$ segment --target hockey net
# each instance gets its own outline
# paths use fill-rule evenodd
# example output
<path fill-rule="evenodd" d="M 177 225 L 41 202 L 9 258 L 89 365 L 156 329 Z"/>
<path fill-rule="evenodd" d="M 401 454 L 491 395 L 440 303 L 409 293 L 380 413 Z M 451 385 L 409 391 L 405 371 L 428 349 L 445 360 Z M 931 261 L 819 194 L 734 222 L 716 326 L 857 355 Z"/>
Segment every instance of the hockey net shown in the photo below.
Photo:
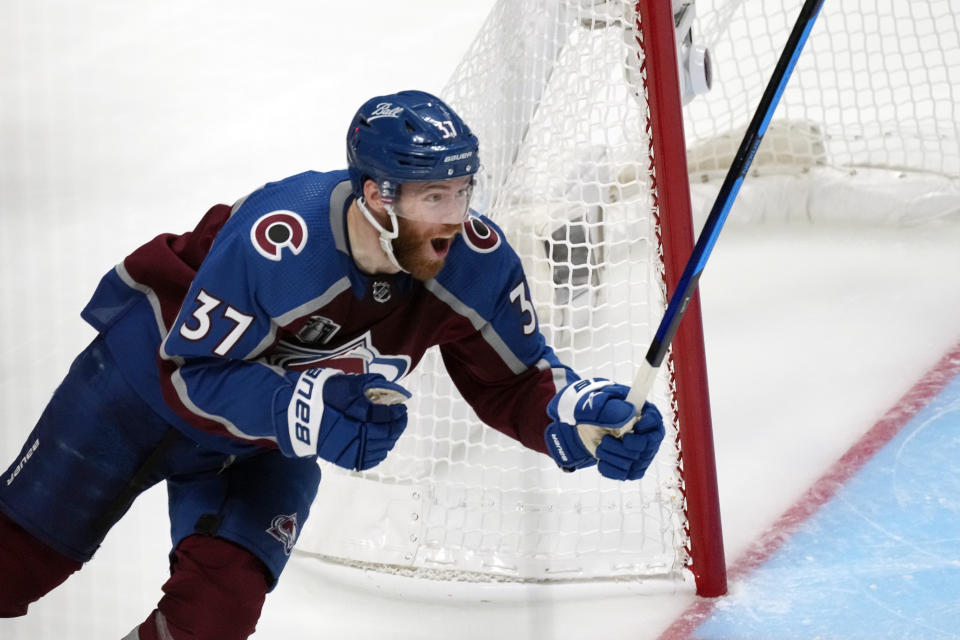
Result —
<path fill-rule="evenodd" d="M 640 18 L 631 3 L 538 2 L 498 2 L 443 94 L 481 139 L 482 187 L 474 206 L 500 224 L 524 263 L 541 330 L 562 360 L 581 374 L 631 382 L 665 308 L 666 288 L 652 141 Z M 412 391 L 410 426 L 386 462 L 362 475 L 329 470 L 316 508 L 325 514 L 303 532 L 297 548 L 302 552 L 375 569 L 448 580 L 583 581 L 628 578 L 671 582 L 682 577 L 691 560 L 671 363 L 650 397 L 663 411 L 668 433 L 656 462 L 641 482 L 623 483 L 605 479 L 594 469 L 564 475 L 549 457 L 528 450 L 480 422 L 450 382 L 436 352 L 431 352 L 406 382 Z M 672 16 L 668 6 L 666 39 L 672 47 Z"/>
<path fill-rule="evenodd" d="M 730 218 L 733 223 L 789 222 L 876 225 L 920 224 L 958 219 L 960 162 L 960 21 L 950 0 L 899 2 L 892 0 L 855 0 L 826 3 L 783 96 Z M 751 7 L 743 0 L 697 0 L 700 39 L 717 61 L 711 94 L 690 103 L 685 110 L 687 152 L 695 213 L 706 215 L 763 89 L 763 81 L 772 69 L 802 2 L 782 2 L 783 8 Z"/>
<path fill-rule="evenodd" d="M 653 49 L 663 38 L 643 23 L 656 3 L 591 0 L 500 0 L 443 93 L 481 138 L 484 186 L 475 206 L 502 226 L 524 262 L 541 329 L 561 359 L 584 376 L 605 376 L 629 384 L 663 313 L 672 273 L 689 255 L 689 194 L 696 218 L 706 215 L 799 11 L 801 0 L 757 8 L 741 0 L 697 0 L 694 42 L 708 48 L 714 62 L 712 91 L 689 102 L 683 112 L 687 159 L 661 137 L 680 123 L 662 110 L 680 99 L 659 96 L 664 83 L 652 83 Z M 482 425 L 451 384 L 436 353 L 430 352 L 407 383 L 413 392 L 410 426 L 384 464 L 362 474 L 327 467 L 314 518 L 297 543 L 300 553 L 367 569 L 442 580 L 535 582 L 631 580 L 651 584 L 688 582 L 692 573 L 702 594 L 717 595 L 725 583 L 712 454 L 698 314 L 675 343 L 650 399 L 663 409 L 668 434 L 653 466 L 640 483 L 608 482 L 592 469 L 563 475 L 549 459 Z M 947 0 L 920 3 L 826 3 L 731 215 L 731 220 L 868 220 L 873 224 L 960 216 L 957 71 L 960 66 L 959 27 Z M 664 189 L 682 189 L 666 206 Z M 674 11 L 691 4 L 674 1 Z"/>

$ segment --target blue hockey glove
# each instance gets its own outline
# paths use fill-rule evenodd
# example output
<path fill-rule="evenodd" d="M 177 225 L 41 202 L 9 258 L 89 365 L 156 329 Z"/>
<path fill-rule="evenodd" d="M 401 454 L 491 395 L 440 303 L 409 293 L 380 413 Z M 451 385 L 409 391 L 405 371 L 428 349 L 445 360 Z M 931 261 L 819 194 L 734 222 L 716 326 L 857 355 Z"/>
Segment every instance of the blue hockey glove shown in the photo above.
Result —
<path fill-rule="evenodd" d="M 654 458 L 665 435 L 665 431 L 661 415 L 656 406 L 649 402 L 645 402 L 640 416 L 630 431 L 618 438 L 609 435 L 604 436 L 597 448 L 596 454 L 599 461 L 598 469 L 605 477 L 621 480 L 636 480 L 642 478 Z"/>
<path fill-rule="evenodd" d="M 569 471 L 596 464 L 597 460 L 581 438 L 576 427 L 580 424 L 588 424 L 607 429 L 618 429 L 634 418 L 634 406 L 624 400 L 629 390 L 625 385 L 616 384 L 609 380 L 597 378 L 580 380 L 568 385 L 552 399 L 547 408 L 547 413 L 553 422 L 546 428 L 546 443 L 549 452 L 560 467 Z"/>
<path fill-rule="evenodd" d="M 604 436 L 593 455 L 581 435 L 582 430 L 595 428 L 616 430 L 630 423 L 635 417 L 635 406 L 625 400 L 630 388 L 604 379 L 597 378 L 577 381 L 567 386 L 551 400 L 546 411 L 553 421 L 546 429 L 545 436 L 548 451 L 560 467 L 568 472 L 599 463 L 598 469 L 602 475 L 619 480 L 632 480 L 642 477 L 653 458 L 664 435 L 662 419 L 658 410 L 651 403 L 645 403 L 642 416 L 622 440 L 610 435 Z"/>
<path fill-rule="evenodd" d="M 356 470 L 370 469 L 384 460 L 405 428 L 407 421 L 407 410 L 403 403 L 411 394 L 400 385 L 387 381 L 381 374 L 345 374 L 333 369 L 315 368 L 300 374 L 286 409 L 288 431 L 278 430 L 280 449 L 289 448 L 294 456 L 316 455 L 341 467 Z"/>

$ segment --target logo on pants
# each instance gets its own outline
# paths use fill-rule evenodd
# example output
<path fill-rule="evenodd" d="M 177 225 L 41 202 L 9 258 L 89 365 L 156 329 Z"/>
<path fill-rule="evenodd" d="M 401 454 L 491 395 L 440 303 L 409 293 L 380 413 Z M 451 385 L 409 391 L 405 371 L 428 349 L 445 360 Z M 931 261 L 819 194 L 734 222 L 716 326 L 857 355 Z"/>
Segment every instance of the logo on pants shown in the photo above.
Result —
<path fill-rule="evenodd" d="M 279 515 L 273 518 L 270 528 L 266 529 L 267 533 L 283 544 L 284 548 L 285 554 L 289 556 L 297 539 L 298 532 L 297 513 L 289 515 Z"/>
<path fill-rule="evenodd" d="M 37 439 L 24 454 L 12 473 L 8 478 L 6 482 L 8 487 L 20 473 L 25 465 L 31 458 L 39 445 L 39 439 Z"/>

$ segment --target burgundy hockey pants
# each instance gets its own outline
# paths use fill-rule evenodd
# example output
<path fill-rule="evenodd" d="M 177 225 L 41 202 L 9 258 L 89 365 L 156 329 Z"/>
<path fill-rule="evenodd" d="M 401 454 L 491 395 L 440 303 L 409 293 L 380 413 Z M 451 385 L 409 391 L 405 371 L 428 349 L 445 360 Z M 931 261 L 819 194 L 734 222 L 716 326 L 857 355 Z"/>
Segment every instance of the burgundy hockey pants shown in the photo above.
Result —
<path fill-rule="evenodd" d="M 244 640 L 253 633 L 270 585 L 269 572 L 257 557 L 231 542 L 215 537 L 196 535 L 184 539 L 174 552 L 169 580 L 163 586 L 164 595 L 155 610 L 123 640 Z M 59 585 L 83 565 L 58 553 L 35 538 L 0 513 L 0 617 L 15 617 L 25 615 L 29 605 Z"/>

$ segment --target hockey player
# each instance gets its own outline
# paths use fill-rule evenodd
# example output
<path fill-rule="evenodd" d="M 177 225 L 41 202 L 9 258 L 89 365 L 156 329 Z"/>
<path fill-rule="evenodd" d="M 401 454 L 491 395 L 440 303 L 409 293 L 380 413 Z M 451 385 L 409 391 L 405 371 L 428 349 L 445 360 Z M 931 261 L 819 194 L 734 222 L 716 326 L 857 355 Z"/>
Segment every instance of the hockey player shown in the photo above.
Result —
<path fill-rule="evenodd" d="M 495 223 L 468 209 L 478 160 L 478 141 L 461 119 L 438 98 L 416 90 L 370 99 L 358 111 L 347 133 L 348 170 L 303 173 L 262 187 L 231 206 L 214 205 L 191 233 L 161 235 L 136 250 L 104 276 L 82 315 L 99 333 L 75 361 L 0 483 L 0 616 L 18 616 L 92 557 L 104 537 L 141 492 L 166 480 L 172 536 L 171 574 L 157 608 L 126 637 L 133 639 L 240 639 L 253 633 L 267 592 L 277 583 L 322 480 L 316 457 L 350 469 L 367 470 L 382 461 L 405 429 L 407 392 L 399 383 L 431 346 L 438 345 L 451 379 L 484 422 L 553 459 L 566 471 L 596 465 L 602 475 L 627 481 L 643 476 L 664 435 L 661 416 L 650 403 L 623 439 L 606 436 L 592 455 L 578 434 L 577 423 L 617 428 L 635 419 L 637 409 L 625 400 L 627 388 L 603 379 L 583 380 L 558 361 L 540 333 L 520 262 Z"/>

